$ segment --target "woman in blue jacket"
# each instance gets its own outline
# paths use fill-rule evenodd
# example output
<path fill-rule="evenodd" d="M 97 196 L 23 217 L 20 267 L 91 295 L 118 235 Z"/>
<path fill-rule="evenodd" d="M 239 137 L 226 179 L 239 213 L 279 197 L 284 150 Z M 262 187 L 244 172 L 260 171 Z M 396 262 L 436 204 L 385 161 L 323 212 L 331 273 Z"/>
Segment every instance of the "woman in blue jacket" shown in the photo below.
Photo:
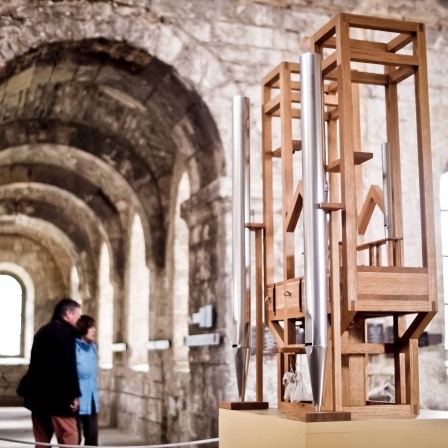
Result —
<path fill-rule="evenodd" d="M 98 423 L 97 414 L 99 410 L 99 400 L 97 374 L 98 369 L 97 360 L 97 348 L 94 342 L 96 334 L 96 326 L 95 319 L 87 315 L 82 315 L 77 324 L 80 336 L 76 341 L 76 350 L 77 366 L 81 396 L 79 399 L 79 413 L 78 420 L 79 444 L 81 444 L 81 433 L 83 432 L 86 445 L 98 446 Z"/>

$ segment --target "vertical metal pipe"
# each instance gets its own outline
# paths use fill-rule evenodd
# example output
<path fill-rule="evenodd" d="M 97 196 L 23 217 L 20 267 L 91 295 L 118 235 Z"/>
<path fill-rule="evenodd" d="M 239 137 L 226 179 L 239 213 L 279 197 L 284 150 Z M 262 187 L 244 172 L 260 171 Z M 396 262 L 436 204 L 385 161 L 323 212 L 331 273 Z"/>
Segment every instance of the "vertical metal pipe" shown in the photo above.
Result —
<path fill-rule="evenodd" d="M 317 207 L 320 203 L 325 201 L 325 187 L 323 130 L 323 107 L 321 61 L 321 55 L 313 53 L 304 53 L 300 59 L 302 144 L 302 170 L 304 199 L 303 204 L 304 240 L 305 294 L 306 304 L 305 327 L 305 343 L 309 366 L 314 405 L 316 410 L 320 411 L 322 406 L 327 345 L 326 264 L 327 247 L 325 211 Z"/>
<path fill-rule="evenodd" d="M 382 167 L 383 191 L 384 215 L 384 221 L 385 237 L 387 238 L 395 236 L 394 223 L 393 209 L 392 192 L 392 180 L 391 165 L 390 148 L 388 143 L 381 143 Z"/>
<path fill-rule="evenodd" d="M 240 401 L 244 401 L 251 345 L 250 310 L 250 298 L 251 276 L 250 263 L 251 259 L 250 230 L 245 227 L 250 218 L 250 98 L 235 95 L 233 102 L 233 247 L 233 289 L 232 293 L 235 337 L 234 342 L 235 362 L 238 390 Z"/>

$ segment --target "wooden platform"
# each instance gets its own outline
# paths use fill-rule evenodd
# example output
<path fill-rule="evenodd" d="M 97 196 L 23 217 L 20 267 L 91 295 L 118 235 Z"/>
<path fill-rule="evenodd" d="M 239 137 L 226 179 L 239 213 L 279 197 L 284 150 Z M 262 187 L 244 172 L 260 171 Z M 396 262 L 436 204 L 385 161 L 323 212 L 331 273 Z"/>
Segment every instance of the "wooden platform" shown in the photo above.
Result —
<path fill-rule="evenodd" d="M 220 408 L 219 415 L 219 442 L 220 448 L 331 448 L 399 448 L 403 447 L 410 448 L 430 447 L 435 448 L 446 448 L 448 441 L 448 412 L 440 411 L 428 411 L 422 410 L 420 417 L 404 419 L 398 418 L 355 420 L 343 422 L 305 423 L 288 419 L 276 409 L 271 409 L 260 411 L 231 411 Z"/>

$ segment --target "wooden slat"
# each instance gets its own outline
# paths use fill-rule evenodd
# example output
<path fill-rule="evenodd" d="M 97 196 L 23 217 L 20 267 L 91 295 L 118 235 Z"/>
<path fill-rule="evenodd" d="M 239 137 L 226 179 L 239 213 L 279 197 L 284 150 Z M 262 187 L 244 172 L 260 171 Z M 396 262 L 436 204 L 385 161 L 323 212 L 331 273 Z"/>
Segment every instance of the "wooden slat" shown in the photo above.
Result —
<path fill-rule="evenodd" d="M 305 345 L 303 344 L 293 344 L 295 345 L 290 345 L 282 347 L 278 347 L 272 351 L 275 353 L 289 353 L 302 354 L 306 354 Z"/>
<path fill-rule="evenodd" d="M 325 58 L 322 62 L 322 77 L 325 78 L 327 74 L 331 72 L 336 69 L 337 63 L 337 56 L 336 52 L 333 52 L 332 54 Z"/>
<path fill-rule="evenodd" d="M 390 71 L 388 75 L 389 80 L 389 84 L 397 84 L 403 81 L 414 74 L 415 72 L 415 68 L 413 67 L 401 67 L 397 69 L 393 69 L 393 71 Z"/>
<path fill-rule="evenodd" d="M 367 376 L 366 370 L 367 364 L 367 356 L 364 354 L 356 354 L 348 356 L 348 358 L 349 398 L 349 403 L 352 405 L 364 405 L 367 397 L 367 384 L 366 386 Z M 349 344 L 355 344 L 364 343 L 365 339 L 365 327 L 361 317 L 361 324 L 354 326 L 348 330 L 349 336 Z"/>
<path fill-rule="evenodd" d="M 344 406 L 343 410 L 352 414 L 352 416 L 363 417 L 380 416 L 384 418 L 391 417 L 410 417 L 414 415 L 413 409 L 410 405 L 384 404 L 383 405 L 367 406 Z"/>
<path fill-rule="evenodd" d="M 353 119 L 350 60 L 350 50 L 348 46 L 349 36 L 349 30 L 348 23 L 343 20 L 343 15 L 340 15 L 337 30 L 337 47 L 338 79 L 339 111 L 339 142 L 341 161 L 341 201 L 345 207 L 342 213 L 342 219 L 344 223 L 342 231 L 342 257 L 345 270 L 342 280 L 344 297 L 356 297 L 357 285 L 356 273 L 353 269 L 357 264 L 356 251 L 357 229 L 356 196 L 353 187 L 355 182 L 354 169 L 354 142 L 351 130 Z M 346 311 L 350 311 L 351 301 L 344 301 L 347 307 Z"/>
<path fill-rule="evenodd" d="M 399 34 L 399 35 L 386 44 L 387 50 L 387 51 L 392 52 L 396 52 L 403 48 L 410 43 L 411 43 L 414 38 L 414 34 Z"/>
<path fill-rule="evenodd" d="M 282 198 L 283 220 L 283 278 L 285 280 L 295 277 L 294 234 L 287 231 L 287 224 L 285 218 L 285 214 L 293 196 L 293 157 L 292 116 L 291 105 L 292 99 L 291 84 L 291 73 L 288 65 L 286 64 L 281 68 L 280 75 L 280 87 L 281 97 L 280 101 L 281 123 L 282 170 Z"/>
<path fill-rule="evenodd" d="M 412 275 L 427 274 L 428 272 L 427 268 L 415 267 L 402 267 L 380 266 L 358 266 L 357 269 L 358 272 L 377 273 L 386 273 L 403 274 Z M 378 240 L 374 242 L 375 244 L 382 241 L 397 240 L 398 238 L 394 239 L 388 239 Z M 364 245 L 359 246 L 361 247 L 368 246 L 368 242 Z"/>
<path fill-rule="evenodd" d="M 395 403 L 400 404 L 406 404 L 406 377 L 405 354 L 401 350 L 396 348 L 394 354 L 395 383 Z M 399 316 L 395 315 L 393 319 L 394 343 L 397 348 L 398 344 L 406 329 L 406 316 L 400 315 Z"/>
<path fill-rule="evenodd" d="M 242 402 L 231 402 L 221 401 L 219 405 L 220 409 L 233 410 L 240 410 L 242 411 L 247 410 L 263 410 L 269 408 L 269 403 L 261 401 L 249 402 L 246 401 Z"/>
<path fill-rule="evenodd" d="M 263 110 L 264 114 L 273 115 L 274 113 L 279 111 L 280 107 L 280 95 L 278 95 L 264 105 Z"/>
<path fill-rule="evenodd" d="M 410 339 L 417 339 L 420 337 L 424 330 L 431 321 L 436 314 L 437 313 L 433 311 L 426 313 L 419 313 L 411 323 L 400 339 L 400 343 L 403 347 L 407 344 Z"/>
<path fill-rule="evenodd" d="M 300 72 L 300 63 L 294 62 L 285 62 L 285 66 L 291 73 L 295 74 L 299 74 Z"/>
<path fill-rule="evenodd" d="M 302 149 L 302 141 L 300 140 L 293 140 L 292 143 L 293 153 Z M 273 151 L 272 156 L 277 158 L 281 157 L 281 146 L 280 146 Z"/>
<path fill-rule="evenodd" d="M 286 214 L 286 232 L 294 232 L 303 207 L 303 190 L 302 181 L 299 181 L 297 186 L 293 197 L 288 207 Z"/>
<path fill-rule="evenodd" d="M 325 42 L 327 40 L 335 34 L 336 30 L 336 25 L 339 20 L 338 16 L 335 16 L 328 22 L 319 30 L 312 36 L 311 43 L 315 45 L 323 45 Z"/>
<path fill-rule="evenodd" d="M 263 221 L 266 227 L 265 232 L 265 283 L 272 283 L 274 280 L 274 261 L 275 257 L 274 250 L 273 211 L 273 183 L 272 160 L 272 119 L 270 115 L 262 114 L 262 163 L 263 195 Z M 263 89 L 263 104 L 266 104 L 271 98 L 271 89 L 265 86 Z"/>
<path fill-rule="evenodd" d="M 298 109 L 292 109 L 291 114 L 293 119 L 294 118 L 300 119 L 301 117 L 301 111 Z M 273 113 L 272 114 L 273 117 L 280 117 L 280 110 L 278 110 Z"/>
<path fill-rule="evenodd" d="M 270 320 L 268 320 L 268 326 L 275 340 L 276 344 L 280 347 L 284 346 L 284 331 L 282 327 L 278 322 L 274 322 Z"/>
<path fill-rule="evenodd" d="M 339 265 L 339 251 L 338 242 L 340 238 L 340 214 L 333 214 L 330 219 L 329 232 L 330 254 L 330 278 L 331 318 L 330 334 L 332 341 L 332 350 L 331 354 L 333 367 L 332 383 L 333 395 L 333 409 L 336 411 L 342 411 L 342 371 L 340 351 L 341 349 L 341 332 L 340 327 L 341 323 Z M 328 157 L 332 159 L 336 158 L 338 153 L 337 140 L 338 125 L 336 121 L 330 121 L 328 124 L 328 135 L 327 139 L 328 147 Z M 336 202 L 340 199 L 339 186 L 339 177 L 334 174 L 329 174 L 329 196 L 331 200 Z"/>
<path fill-rule="evenodd" d="M 374 17 L 350 14 L 342 14 L 346 16 L 342 19 L 348 21 L 350 27 L 383 31 L 401 33 L 405 32 L 408 33 L 416 32 L 420 24 L 416 22 L 405 21 L 393 19 L 378 18 Z"/>
<path fill-rule="evenodd" d="M 300 91 L 301 89 L 301 85 L 299 81 L 291 81 L 291 90 L 294 91 Z M 272 84 L 273 89 L 274 88 L 280 89 L 280 85 L 279 80 Z"/>
<path fill-rule="evenodd" d="M 377 205 L 384 214 L 383 190 L 377 185 L 371 185 L 367 194 L 360 212 L 358 218 L 358 232 L 360 235 L 364 235 L 373 214 L 375 208 Z M 357 249 L 361 250 L 358 245 Z"/>
<path fill-rule="evenodd" d="M 263 77 L 262 84 L 262 85 L 267 87 L 271 86 L 279 80 L 280 66 L 279 64 L 278 66 L 274 67 L 267 75 Z"/>
<path fill-rule="evenodd" d="M 421 236 L 422 260 L 423 266 L 428 266 L 429 286 L 429 290 L 430 299 L 437 308 L 436 265 L 436 254 L 434 224 L 434 203 L 432 173 L 431 140 L 430 133 L 430 122 L 426 54 L 425 26 L 421 23 L 417 32 L 417 41 L 414 49 L 415 55 L 419 61 L 419 66 L 414 77 L 415 82 L 416 100 L 417 131 L 418 153 L 419 185 L 420 206 L 421 214 Z"/>
<path fill-rule="evenodd" d="M 323 96 L 324 104 L 324 105 L 331 106 L 337 106 L 338 104 L 338 100 L 337 95 L 326 94 Z M 292 103 L 301 103 L 301 95 L 299 92 L 295 92 L 293 91 L 291 95 Z"/>
<path fill-rule="evenodd" d="M 378 354 L 393 353 L 395 348 L 394 344 L 384 344 L 362 343 L 347 343 L 342 345 L 341 349 L 341 353 L 346 355 L 351 354 Z"/>
<path fill-rule="evenodd" d="M 388 51 L 386 43 L 368 41 L 355 39 L 350 39 L 350 48 L 352 49 L 365 50 L 369 50 Z M 332 37 L 327 40 L 324 45 L 325 48 L 336 48 L 336 38 Z"/>
<path fill-rule="evenodd" d="M 373 153 L 360 151 L 357 151 L 353 153 L 354 157 L 354 163 L 355 165 L 359 165 L 373 158 Z M 340 172 L 341 161 L 342 160 L 338 159 L 331 162 L 327 165 L 327 172 L 336 173 Z"/>
<path fill-rule="evenodd" d="M 250 223 L 245 223 L 245 227 L 250 229 L 253 230 L 264 229 L 265 227 L 266 226 L 262 223 L 258 223 L 248 222 Z"/>
<path fill-rule="evenodd" d="M 405 352 L 406 356 L 407 369 L 406 370 L 406 389 L 407 387 L 406 393 L 409 398 L 410 404 L 415 414 L 419 414 L 419 377 L 418 354 L 418 339 L 410 339 L 407 349 Z"/>
<path fill-rule="evenodd" d="M 357 70 L 352 70 L 351 75 L 352 73 L 352 81 L 353 83 L 373 85 L 385 85 L 390 81 L 387 75 L 375 73 L 365 72 L 361 72 Z M 326 75 L 324 79 L 329 80 L 337 81 L 337 74 L 336 70 Z"/>
<path fill-rule="evenodd" d="M 263 312 L 263 243 L 262 239 L 263 235 L 263 227 L 259 227 L 256 231 L 255 236 L 255 260 L 256 264 L 255 269 L 255 281 L 256 303 L 255 308 L 256 330 L 256 399 L 259 403 L 263 401 L 263 359 L 264 337 Z"/>
<path fill-rule="evenodd" d="M 385 298 L 385 296 L 373 295 L 358 295 L 358 299 L 354 307 L 356 312 L 361 313 L 366 313 L 368 314 L 378 312 L 378 309 L 381 309 L 384 315 L 395 313 L 405 313 L 409 314 L 414 313 L 426 313 L 430 312 L 427 296 L 394 296 L 395 299 Z"/>
<path fill-rule="evenodd" d="M 339 203 L 335 203 L 323 202 L 319 204 L 318 203 L 318 208 L 323 210 L 326 212 L 331 212 L 338 211 L 343 209 L 343 204 Z"/>
<path fill-rule="evenodd" d="M 404 55 L 393 53 L 384 52 L 373 50 L 367 50 L 363 51 L 355 49 L 351 50 L 351 61 L 357 62 L 378 64 L 396 66 L 418 66 L 418 61 L 417 57 L 408 55 Z"/>

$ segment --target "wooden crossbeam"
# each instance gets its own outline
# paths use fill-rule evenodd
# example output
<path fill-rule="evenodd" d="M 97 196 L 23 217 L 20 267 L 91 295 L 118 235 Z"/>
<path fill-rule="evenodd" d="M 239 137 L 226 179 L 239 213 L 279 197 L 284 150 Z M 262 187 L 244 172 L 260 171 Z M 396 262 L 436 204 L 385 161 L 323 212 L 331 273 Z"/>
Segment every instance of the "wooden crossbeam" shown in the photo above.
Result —
<path fill-rule="evenodd" d="M 303 207 L 303 188 L 302 181 L 299 181 L 295 191 L 294 195 L 288 208 L 286 219 L 286 232 L 294 232 Z"/>
<path fill-rule="evenodd" d="M 302 141 L 300 140 L 293 140 L 292 143 L 293 143 L 292 147 L 293 153 L 297 151 L 301 151 L 302 147 Z M 273 157 L 277 158 L 281 157 L 282 153 L 282 149 L 281 146 L 280 146 L 273 151 L 272 154 Z"/>
<path fill-rule="evenodd" d="M 396 52 L 403 48 L 410 43 L 415 39 L 415 35 L 413 34 L 399 34 L 399 35 L 386 44 L 387 48 L 387 51 L 392 52 Z"/>
<path fill-rule="evenodd" d="M 341 20 L 348 23 L 350 27 L 374 30 L 401 33 L 414 33 L 418 31 L 420 23 L 393 19 L 378 18 L 367 16 L 342 13 L 344 14 L 340 14 Z"/>
<path fill-rule="evenodd" d="M 384 203 L 383 192 L 381 188 L 377 185 L 372 185 L 369 189 L 358 217 L 358 232 L 360 235 L 364 235 L 366 231 L 368 225 L 372 217 L 375 206 L 378 206 L 384 214 Z"/>
<path fill-rule="evenodd" d="M 408 67 L 401 67 L 389 73 L 388 78 L 389 76 L 389 83 L 392 84 L 397 84 L 401 82 L 411 76 L 415 74 L 415 69 L 416 68 L 407 66 Z"/>
<path fill-rule="evenodd" d="M 359 165 L 373 158 L 373 153 L 361 151 L 356 151 L 352 154 L 354 154 L 354 163 L 355 165 Z M 331 162 L 327 165 L 327 172 L 336 173 L 340 172 L 340 167 L 341 163 L 340 158 L 336 160 Z"/>
<path fill-rule="evenodd" d="M 356 70 L 351 70 L 351 81 L 354 83 L 360 84 L 383 85 L 387 85 L 389 81 L 388 75 L 376 73 L 365 72 L 361 72 Z M 332 72 L 328 73 L 325 77 L 326 80 L 336 81 L 338 80 L 337 71 L 333 70 Z"/>
<path fill-rule="evenodd" d="M 264 105 L 263 110 L 264 113 L 270 115 L 274 115 L 274 113 L 278 112 L 280 108 L 280 95 L 278 95 L 272 99 Z"/>
<path fill-rule="evenodd" d="M 369 63 L 386 65 L 395 66 L 418 66 L 418 60 L 417 56 L 405 55 L 374 50 L 363 50 L 353 49 L 350 53 L 350 60 L 354 62 Z"/>
<path fill-rule="evenodd" d="M 378 354 L 393 353 L 394 351 L 395 345 L 391 343 L 384 344 L 362 343 L 352 343 L 354 342 L 348 343 L 346 342 L 341 345 L 341 354 Z"/>

